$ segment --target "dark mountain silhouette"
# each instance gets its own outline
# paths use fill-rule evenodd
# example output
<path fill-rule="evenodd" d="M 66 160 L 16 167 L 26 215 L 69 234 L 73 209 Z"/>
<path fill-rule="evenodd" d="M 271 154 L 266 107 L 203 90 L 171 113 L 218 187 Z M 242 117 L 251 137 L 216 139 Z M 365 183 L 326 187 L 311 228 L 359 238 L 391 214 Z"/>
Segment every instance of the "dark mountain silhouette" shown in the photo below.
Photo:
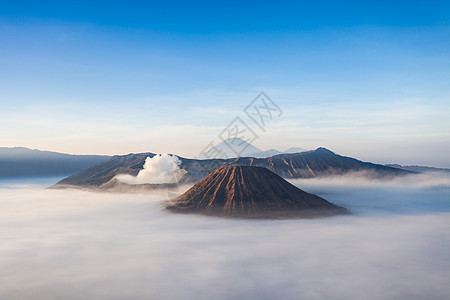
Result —
<path fill-rule="evenodd" d="M 238 165 L 258 166 L 265 167 L 277 174 L 285 178 L 310 178 L 320 176 L 339 175 L 351 172 L 364 172 L 368 175 L 376 177 L 392 176 L 410 173 L 408 171 L 402 170 L 368 162 L 364 162 L 350 157 L 340 156 L 325 148 L 320 147 L 315 150 L 292 154 L 281 154 L 269 158 L 261 159 L 243 157 L 236 159 L 231 163 Z"/>
<path fill-rule="evenodd" d="M 411 174 L 412 172 L 396 168 L 365 162 L 352 158 L 338 155 L 324 148 L 319 148 L 315 150 L 299 153 L 278 155 L 268 158 L 259 158 L 243 157 L 231 159 L 211 159 L 203 160 L 180 158 L 182 162 L 180 167 L 184 169 L 188 172 L 183 178 L 183 182 L 190 183 L 195 183 L 202 179 L 216 169 L 225 166 L 241 165 L 242 166 L 255 166 L 264 167 L 268 169 L 282 177 L 289 179 L 298 178 L 309 178 L 321 176 L 339 175 L 351 172 L 360 172 L 367 176 L 378 177 L 390 177 Z M 122 156 L 114 156 L 109 160 L 98 164 L 62 180 L 57 184 L 62 184 L 89 187 L 97 187 L 108 182 L 119 174 L 126 174 L 135 175 L 142 169 L 146 157 L 153 157 L 154 153 L 141 153 L 139 154 L 130 154 Z"/>
<path fill-rule="evenodd" d="M 71 176 L 60 181 L 58 184 L 64 184 L 89 187 L 90 186 L 94 187 L 99 186 L 108 182 L 119 174 L 125 174 L 136 175 L 142 169 L 147 157 L 152 157 L 156 154 L 150 153 L 140 153 L 138 154 L 131 154 L 120 156 L 116 155 L 108 160 L 85 169 Z"/>
<path fill-rule="evenodd" d="M 110 156 L 90 155 L 73 155 L 47 151 L 34 150 L 22 147 L 6 148 L 8 147 L 0 147 L 0 177 L 29 176 L 61 176 L 73 174 L 98 163 L 103 162 L 111 158 Z"/>
<path fill-rule="evenodd" d="M 253 218 L 259 218 L 310 217 L 328 216 L 349 213 L 345 209 L 335 205 L 318 196 L 304 192 L 269 170 L 261 167 L 239 166 L 228 166 L 217 169 L 186 192 L 170 202 L 166 209 L 176 212 L 185 213 L 195 213 L 218 216 Z"/>

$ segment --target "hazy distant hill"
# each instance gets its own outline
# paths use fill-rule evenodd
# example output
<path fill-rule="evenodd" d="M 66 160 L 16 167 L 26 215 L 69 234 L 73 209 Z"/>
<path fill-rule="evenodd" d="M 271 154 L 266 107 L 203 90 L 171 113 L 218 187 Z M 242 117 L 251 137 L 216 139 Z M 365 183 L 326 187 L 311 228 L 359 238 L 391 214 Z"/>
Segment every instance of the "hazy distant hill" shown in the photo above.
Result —
<path fill-rule="evenodd" d="M 31 176 L 61 176 L 73 174 L 91 166 L 110 159 L 110 156 L 90 155 L 72 155 L 47 151 L 34 150 L 22 147 L 6 148 L 8 147 L 0 147 L 0 177 Z"/>
<path fill-rule="evenodd" d="M 262 150 L 256 147 L 240 138 L 229 138 L 214 146 L 214 148 L 209 150 L 202 154 L 199 158 L 202 159 L 228 158 L 231 158 L 239 156 L 245 156 L 261 152 Z"/>
<path fill-rule="evenodd" d="M 230 138 L 214 146 L 214 149 L 211 149 L 199 157 L 201 159 L 214 159 L 221 158 L 221 159 L 241 157 L 266 158 L 280 154 L 297 153 L 303 152 L 308 150 L 302 148 L 296 147 L 289 148 L 285 151 L 280 151 L 276 149 L 262 150 L 256 147 L 240 138 Z"/>
<path fill-rule="evenodd" d="M 450 169 L 442 168 L 431 167 L 425 166 L 411 165 L 403 166 L 405 165 L 393 164 L 386 164 L 386 166 L 397 168 L 409 171 L 417 172 L 421 173 L 434 172 L 450 172 Z"/>
<path fill-rule="evenodd" d="M 396 168 L 365 162 L 352 158 L 338 155 L 324 148 L 315 149 L 317 150 L 291 154 L 282 154 L 267 158 L 258 158 L 244 157 L 229 159 L 215 159 L 201 160 L 181 158 L 182 163 L 180 167 L 187 171 L 183 181 L 196 182 L 204 178 L 217 168 L 231 165 L 254 166 L 264 167 L 284 178 L 309 178 L 319 176 L 325 176 L 343 174 L 350 172 L 365 172 L 365 175 L 376 177 L 393 176 L 409 174 L 412 172 Z M 99 186 L 109 181 L 119 174 L 126 174 L 135 175 L 142 169 L 146 157 L 153 157 L 154 153 L 142 153 L 138 154 L 130 154 L 122 156 L 114 156 L 109 160 L 98 164 L 82 171 L 59 182 L 59 184 L 64 184 L 80 186 Z"/>

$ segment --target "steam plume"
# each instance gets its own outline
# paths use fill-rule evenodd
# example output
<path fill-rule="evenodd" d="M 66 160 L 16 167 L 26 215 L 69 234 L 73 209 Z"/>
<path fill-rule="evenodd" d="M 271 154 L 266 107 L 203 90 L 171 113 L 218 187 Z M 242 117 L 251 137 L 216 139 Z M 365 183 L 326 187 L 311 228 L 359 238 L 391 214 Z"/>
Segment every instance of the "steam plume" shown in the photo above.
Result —
<path fill-rule="evenodd" d="M 115 178 L 121 182 L 128 184 L 155 184 L 174 183 L 178 181 L 187 172 L 179 167 L 182 163 L 180 159 L 176 155 L 163 154 L 159 154 L 152 157 L 147 157 L 144 165 L 142 170 L 136 176 L 121 174 L 123 175 L 117 175 Z"/>

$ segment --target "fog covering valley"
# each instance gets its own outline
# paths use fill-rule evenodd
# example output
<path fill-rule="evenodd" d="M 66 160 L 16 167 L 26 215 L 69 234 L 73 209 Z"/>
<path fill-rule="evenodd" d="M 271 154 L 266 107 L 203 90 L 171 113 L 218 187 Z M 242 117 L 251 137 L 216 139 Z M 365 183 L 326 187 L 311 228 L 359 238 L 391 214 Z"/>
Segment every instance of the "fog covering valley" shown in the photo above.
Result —
<path fill-rule="evenodd" d="M 0 299 L 262 299 L 448 299 L 450 295 L 448 280 L 450 273 L 450 180 L 449 174 L 431 173 L 409 176 L 389 181 L 376 181 L 362 178 L 359 174 L 333 178 L 295 180 L 291 182 L 308 192 L 314 193 L 338 205 L 348 208 L 354 215 L 315 219 L 269 220 L 247 220 L 173 214 L 165 211 L 162 204 L 167 198 L 166 190 L 140 194 L 96 193 L 73 189 L 56 190 L 45 188 L 55 183 L 57 179 L 0 181 Z"/>

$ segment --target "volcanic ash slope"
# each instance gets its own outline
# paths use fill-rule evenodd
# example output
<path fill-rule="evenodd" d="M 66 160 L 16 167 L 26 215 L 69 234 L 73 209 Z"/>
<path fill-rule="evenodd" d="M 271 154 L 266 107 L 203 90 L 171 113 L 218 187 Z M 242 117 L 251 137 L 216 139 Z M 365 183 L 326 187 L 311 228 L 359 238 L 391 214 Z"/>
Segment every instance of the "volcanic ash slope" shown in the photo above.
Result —
<path fill-rule="evenodd" d="M 303 191 L 269 170 L 262 167 L 238 166 L 225 166 L 217 169 L 190 189 L 169 203 L 166 208 L 174 212 L 185 213 L 194 213 L 217 216 L 249 218 L 286 218 L 301 217 L 308 218 L 348 214 L 347 210 L 337 206 L 318 196 Z"/>

